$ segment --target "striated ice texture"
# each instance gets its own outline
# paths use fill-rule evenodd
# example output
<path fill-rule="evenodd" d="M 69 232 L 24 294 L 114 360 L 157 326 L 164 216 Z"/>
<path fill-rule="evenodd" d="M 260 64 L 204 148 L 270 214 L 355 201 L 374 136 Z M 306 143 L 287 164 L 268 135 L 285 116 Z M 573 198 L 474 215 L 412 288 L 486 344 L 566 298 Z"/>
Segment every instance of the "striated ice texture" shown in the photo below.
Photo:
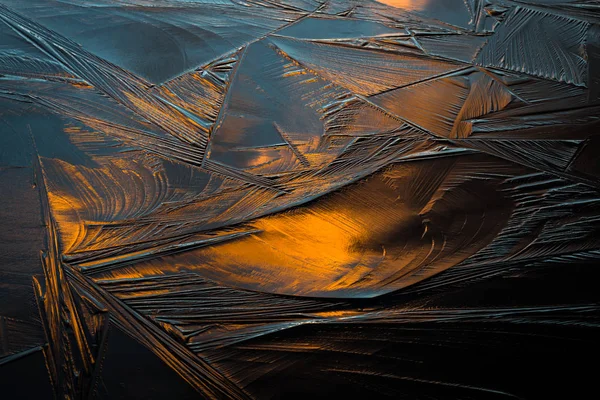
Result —
<path fill-rule="evenodd" d="M 597 390 L 595 365 L 600 355 L 600 77 L 600 2 L 586 0 L 29 0 L 0 0 L 0 399 L 291 399 L 295 398 L 498 399 L 590 398 Z"/>

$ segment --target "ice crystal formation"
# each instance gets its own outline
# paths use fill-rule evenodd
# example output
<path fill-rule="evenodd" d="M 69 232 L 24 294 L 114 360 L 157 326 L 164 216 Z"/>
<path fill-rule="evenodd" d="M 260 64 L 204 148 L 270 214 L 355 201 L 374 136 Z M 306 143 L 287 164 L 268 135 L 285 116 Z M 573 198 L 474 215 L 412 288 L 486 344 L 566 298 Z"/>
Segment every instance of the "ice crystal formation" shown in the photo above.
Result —
<path fill-rule="evenodd" d="M 599 357 L 600 165 L 600 2 L 581 0 L 92 0 L 0 0 L 0 396 L 4 399 L 286 399 L 294 398 L 499 399 L 587 398 L 597 390 L 595 366 Z"/>

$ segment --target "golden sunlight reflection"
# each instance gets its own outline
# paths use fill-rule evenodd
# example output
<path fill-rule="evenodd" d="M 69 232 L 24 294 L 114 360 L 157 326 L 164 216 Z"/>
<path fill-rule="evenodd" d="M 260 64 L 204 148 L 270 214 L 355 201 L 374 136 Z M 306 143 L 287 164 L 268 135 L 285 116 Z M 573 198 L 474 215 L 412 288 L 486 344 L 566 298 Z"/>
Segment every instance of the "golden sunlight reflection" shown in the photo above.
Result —
<path fill-rule="evenodd" d="M 395 7 L 408 10 L 415 11 L 419 11 L 423 10 L 427 8 L 431 2 L 431 0 L 377 0 L 378 2 Z"/>
<path fill-rule="evenodd" d="M 193 272 L 228 286 L 279 294 L 326 297 L 371 297 L 413 284 L 459 263 L 489 243 L 503 225 L 502 221 L 509 215 L 510 203 L 505 202 L 489 182 L 461 182 L 462 171 L 470 171 L 479 160 L 475 158 L 458 159 L 437 159 L 433 162 L 397 165 L 307 205 L 285 212 L 256 219 L 247 224 L 255 233 L 218 244 L 137 264 L 129 269 L 116 270 L 101 279 L 122 279 L 125 274 L 138 273 L 147 276 L 186 272 Z M 494 207 L 490 209 L 472 194 L 484 193 Z M 446 187 L 443 182 L 449 178 L 453 183 Z M 454 219 L 443 218 L 451 213 Z"/>

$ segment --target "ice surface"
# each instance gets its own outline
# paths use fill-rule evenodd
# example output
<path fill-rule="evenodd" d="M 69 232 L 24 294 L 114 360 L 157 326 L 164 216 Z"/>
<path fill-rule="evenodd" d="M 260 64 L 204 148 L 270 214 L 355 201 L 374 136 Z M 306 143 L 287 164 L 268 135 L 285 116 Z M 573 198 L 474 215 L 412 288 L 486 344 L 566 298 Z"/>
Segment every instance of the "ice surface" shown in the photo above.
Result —
<path fill-rule="evenodd" d="M 196 398 L 233 399 L 262 398 L 582 398 L 595 389 L 595 370 L 586 366 L 599 355 L 600 310 L 597 286 L 600 249 L 600 4 L 586 0 L 105 0 L 0 0 L 0 398 L 131 399 Z"/>

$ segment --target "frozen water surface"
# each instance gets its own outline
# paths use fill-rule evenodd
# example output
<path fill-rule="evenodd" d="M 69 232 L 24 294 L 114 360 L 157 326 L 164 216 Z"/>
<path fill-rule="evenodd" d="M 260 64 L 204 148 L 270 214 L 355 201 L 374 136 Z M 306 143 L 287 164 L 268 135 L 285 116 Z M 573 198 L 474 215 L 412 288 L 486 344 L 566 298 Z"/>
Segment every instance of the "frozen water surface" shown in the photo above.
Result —
<path fill-rule="evenodd" d="M 0 397 L 10 399 L 153 399 L 402 398 L 406 399 L 583 398 L 596 389 L 593 364 L 599 355 L 600 165 L 600 2 L 581 0 L 155 0 L 0 0 Z"/>

